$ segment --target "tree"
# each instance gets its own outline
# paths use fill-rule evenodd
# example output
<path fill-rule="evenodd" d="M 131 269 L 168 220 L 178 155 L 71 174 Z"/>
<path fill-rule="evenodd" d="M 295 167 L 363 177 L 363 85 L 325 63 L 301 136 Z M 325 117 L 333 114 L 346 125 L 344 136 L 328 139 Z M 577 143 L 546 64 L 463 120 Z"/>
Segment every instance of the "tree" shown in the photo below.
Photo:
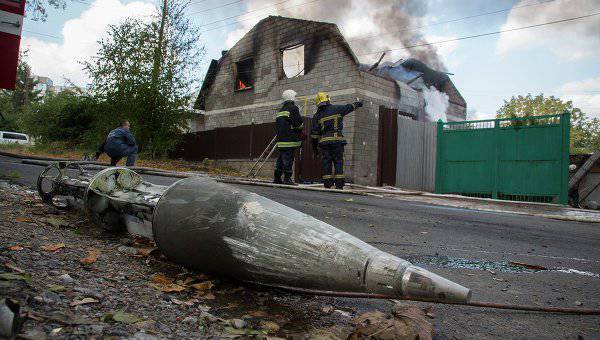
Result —
<path fill-rule="evenodd" d="M 15 89 L 11 91 L 7 90 L 0 90 L 0 129 L 7 130 L 17 130 L 18 126 L 17 122 L 19 117 L 27 108 L 31 104 L 39 101 L 39 97 L 40 91 L 35 89 L 38 82 L 31 74 L 31 68 L 25 60 L 27 55 L 27 51 L 22 51 L 19 56 L 19 60 L 17 68 L 17 76 Z"/>
<path fill-rule="evenodd" d="M 113 109 L 114 114 L 101 118 L 114 124 L 120 119 L 126 118 L 130 120 L 136 136 L 142 148 L 153 157 L 165 155 L 177 144 L 178 139 L 192 114 L 188 108 L 200 60 L 204 53 L 204 48 L 199 45 L 199 32 L 186 16 L 187 3 L 165 0 L 150 23 L 134 19 L 128 19 L 120 24 L 109 27 L 108 38 L 99 41 L 99 52 L 92 60 L 83 64 L 92 81 L 91 92 Z"/>
<path fill-rule="evenodd" d="M 64 10 L 66 8 L 67 4 L 66 0 L 26 0 L 26 13 L 32 15 L 32 19 L 36 21 L 39 20 L 46 21 L 47 17 L 47 9 L 50 8 L 60 9 Z M 70 0 L 76 2 L 81 2 L 74 0 Z"/>
<path fill-rule="evenodd" d="M 509 100 L 505 100 L 503 105 L 497 112 L 497 118 L 526 118 L 538 116 L 562 114 L 567 111 L 571 113 L 571 129 L 570 133 L 571 137 L 570 144 L 571 153 L 585 153 L 600 149 L 600 121 L 596 118 L 591 119 L 580 109 L 573 106 L 572 101 L 564 101 L 553 96 L 546 97 L 542 94 L 535 96 L 530 95 L 513 97 Z M 527 121 L 522 121 L 515 124 L 527 124 Z"/>
<path fill-rule="evenodd" d="M 94 138 L 88 138 L 94 134 L 97 114 L 99 107 L 93 98 L 68 90 L 57 93 L 47 93 L 44 97 L 44 101 L 36 103 L 30 106 L 22 116 L 20 121 L 25 131 L 36 138 L 37 142 L 42 143 L 63 142 L 72 146 L 81 145 L 93 146 L 94 142 Z"/>

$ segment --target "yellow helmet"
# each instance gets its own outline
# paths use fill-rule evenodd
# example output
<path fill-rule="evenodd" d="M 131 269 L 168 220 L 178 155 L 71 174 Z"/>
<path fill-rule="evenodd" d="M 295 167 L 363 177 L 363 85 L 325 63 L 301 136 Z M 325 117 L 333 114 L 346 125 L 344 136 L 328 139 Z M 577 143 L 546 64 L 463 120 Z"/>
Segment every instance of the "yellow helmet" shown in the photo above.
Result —
<path fill-rule="evenodd" d="M 318 92 L 315 98 L 315 105 L 319 106 L 320 104 L 325 102 L 329 102 L 330 100 L 329 96 L 324 92 Z"/>

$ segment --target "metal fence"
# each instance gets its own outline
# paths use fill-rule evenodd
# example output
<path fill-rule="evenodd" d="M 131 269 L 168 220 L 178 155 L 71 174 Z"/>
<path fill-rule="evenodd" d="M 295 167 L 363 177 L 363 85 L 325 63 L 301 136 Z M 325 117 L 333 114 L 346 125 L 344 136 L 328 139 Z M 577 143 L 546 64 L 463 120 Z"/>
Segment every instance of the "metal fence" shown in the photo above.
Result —
<path fill-rule="evenodd" d="M 458 194 L 470 196 L 522 201 L 556 203 L 566 204 L 568 200 L 568 173 L 570 113 L 559 115 L 443 123 L 439 122 L 437 126 L 437 141 L 436 192 Z"/>
<path fill-rule="evenodd" d="M 263 124 L 256 124 L 227 128 L 219 128 L 212 130 L 191 133 L 184 135 L 183 140 L 178 146 L 172 155 L 174 157 L 195 161 L 201 161 L 206 158 L 211 159 L 253 159 L 259 156 L 267 146 L 275 134 L 275 123 L 267 123 Z"/>
<path fill-rule="evenodd" d="M 401 188 L 428 191 L 434 192 L 435 188 L 436 156 L 436 152 L 437 130 L 436 123 L 426 122 L 421 122 L 408 119 L 399 118 L 397 123 L 398 127 L 396 177 L 396 186 Z"/>

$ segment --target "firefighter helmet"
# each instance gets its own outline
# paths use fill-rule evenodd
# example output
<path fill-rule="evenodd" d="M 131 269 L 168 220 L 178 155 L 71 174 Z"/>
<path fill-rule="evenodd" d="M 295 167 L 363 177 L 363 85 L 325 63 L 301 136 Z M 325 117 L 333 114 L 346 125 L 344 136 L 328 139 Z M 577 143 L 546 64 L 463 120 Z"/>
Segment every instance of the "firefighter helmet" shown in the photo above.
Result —
<path fill-rule="evenodd" d="M 329 102 L 330 100 L 329 96 L 324 92 L 318 92 L 315 98 L 315 105 L 319 106 L 324 103 Z"/>
<path fill-rule="evenodd" d="M 294 101 L 297 93 L 293 90 L 290 89 L 286 90 L 285 90 L 282 95 L 282 99 L 285 101 Z"/>

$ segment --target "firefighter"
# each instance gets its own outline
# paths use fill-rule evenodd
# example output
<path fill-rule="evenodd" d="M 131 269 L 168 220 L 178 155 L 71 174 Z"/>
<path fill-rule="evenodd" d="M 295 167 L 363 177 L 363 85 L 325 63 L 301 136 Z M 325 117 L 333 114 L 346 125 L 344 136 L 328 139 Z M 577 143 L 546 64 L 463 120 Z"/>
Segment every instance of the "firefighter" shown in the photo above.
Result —
<path fill-rule="evenodd" d="M 285 90 L 282 95 L 283 100 L 283 104 L 276 116 L 276 121 L 277 142 L 276 146 L 279 152 L 274 173 L 274 183 L 278 184 L 295 185 L 292 179 L 292 173 L 295 150 L 301 146 L 303 124 L 303 120 L 299 112 L 299 108 L 295 103 L 296 92 L 292 90 Z M 283 182 L 281 178 L 282 174 L 284 177 Z"/>
<path fill-rule="evenodd" d="M 358 100 L 352 104 L 342 105 L 331 105 L 329 96 L 325 92 L 320 92 L 316 94 L 315 103 L 317 107 L 317 111 L 312 119 L 311 132 L 311 139 L 314 152 L 322 151 L 322 167 L 323 183 L 326 188 L 330 188 L 335 184 L 336 188 L 342 190 L 345 183 L 345 176 L 343 168 L 343 159 L 344 147 L 347 143 L 342 133 L 343 127 L 343 117 L 355 110 L 363 106 L 363 102 Z M 332 164 L 334 168 L 334 173 L 332 173 Z"/>

